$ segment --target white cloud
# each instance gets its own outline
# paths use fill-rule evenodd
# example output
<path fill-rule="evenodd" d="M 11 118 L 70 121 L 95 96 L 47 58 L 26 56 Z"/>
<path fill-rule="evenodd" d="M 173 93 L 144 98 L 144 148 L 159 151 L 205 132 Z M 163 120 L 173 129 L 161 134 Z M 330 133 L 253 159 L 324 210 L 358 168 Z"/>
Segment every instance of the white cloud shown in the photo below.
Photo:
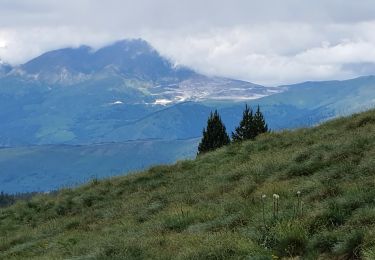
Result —
<path fill-rule="evenodd" d="M 147 0 L 129 1 L 111 0 L 105 1 L 93 0 L 67 1 L 47 0 L 20 1 L 0 0 L 0 58 L 15 64 L 22 62 L 51 49 L 86 44 L 97 47 L 122 38 L 145 38 L 162 53 L 178 63 L 186 65 L 204 73 L 242 79 L 262 84 L 273 85 L 309 80 L 341 79 L 358 76 L 364 73 L 375 73 L 375 15 L 374 11 L 375 3 L 371 0 L 354 1 L 334 0 L 301 1 L 293 0 L 280 1 L 276 0 L 255 1 L 245 0 L 209 0 L 205 1 Z"/>
<path fill-rule="evenodd" d="M 275 23 L 262 26 L 230 28 L 186 36 L 186 34 L 176 34 L 172 37 L 155 36 L 151 41 L 163 53 L 179 63 L 191 66 L 204 73 L 215 74 L 247 80 L 268 85 L 273 85 L 310 80 L 342 79 L 359 76 L 358 72 L 345 65 L 351 64 L 366 63 L 370 66 L 375 60 L 375 41 L 366 35 L 353 34 L 353 26 L 348 26 L 347 31 L 341 26 L 321 27 L 308 24 L 284 23 Z M 371 24 L 356 24 L 354 29 L 368 33 L 363 27 L 375 26 L 375 22 Z"/>

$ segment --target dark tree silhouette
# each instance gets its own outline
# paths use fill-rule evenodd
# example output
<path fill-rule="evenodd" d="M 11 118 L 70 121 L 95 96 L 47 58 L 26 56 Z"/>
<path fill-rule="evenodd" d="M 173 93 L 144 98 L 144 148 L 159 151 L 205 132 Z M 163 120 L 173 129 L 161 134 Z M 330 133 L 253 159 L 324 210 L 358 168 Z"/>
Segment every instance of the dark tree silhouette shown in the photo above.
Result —
<path fill-rule="evenodd" d="M 260 134 L 265 133 L 269 131 L 268 129 L 268 125 L 266 123 L 263 115 L 260 111 L 260 109 L 259 105 L 258 105 L 256 113 L 255 112 L 253 120 L 254 124 L 255 132 L 255 136 L 259 135 Z"/>
<path fill-rule="evenodd" d="M 250 139 L 254 139 L 256 135 L 256 131 L 254 122 L 254 118 L 253 113 L 251 107 L 250 109 L 246 103 L 245 109 L 243 112 L 243 116 L 241 121 L 238 127 L 236 127 L 235 132 L 232 132 L 232 140 L 236 142 Z"/>
<path fill-rule="evenodd" d="M 198 147 L 198 155 L 206 152 L 214 150 L 230 143 L 230 139 L 226 131 L 226 129 L 217 111 L 216 109 L 214 113 L 211 112 L 210 117 L 209 117 L 207 122 L 207 126 L 203 131 L 203 136 L 201 141 Z"/>
<path fill-rule="evenodd" d="M 246 104 L 242 119 L 239 125 L 232 134 L 232 140 L 235 142 L 246 140 L 251 140 L 255 139 L 256 136 L 263 133 L 268 132 L 268 127 L 265 121 L 263 114 L 261 113 L 259 105 L 258 105 L 256 113 L 254 115 L 252 109 L 247 106 Z"/>

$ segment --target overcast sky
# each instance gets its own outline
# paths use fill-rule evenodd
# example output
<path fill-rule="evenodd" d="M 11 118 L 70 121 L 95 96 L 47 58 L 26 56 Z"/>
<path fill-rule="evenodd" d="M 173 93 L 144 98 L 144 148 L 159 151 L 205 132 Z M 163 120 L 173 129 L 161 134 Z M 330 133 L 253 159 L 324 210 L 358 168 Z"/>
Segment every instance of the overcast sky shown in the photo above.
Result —
<path fill-rule="evenodd" d="M 245 0 L 50 0 L 0 0 L 0 58 L 14 65 L 24 62 L 46 51 L 58 48 L 86 44 L 97 48 L 116 40 L 127 38 L 143 38 L 148 41 L 162 54 L 179 64 L 186 65 L 206 74 L 230 77 L 267 85 L 278 85 L 310 80 L 345 79 L 362 75 L 375 74 L 375 0 L 263 0 L 259 1 Z"/>

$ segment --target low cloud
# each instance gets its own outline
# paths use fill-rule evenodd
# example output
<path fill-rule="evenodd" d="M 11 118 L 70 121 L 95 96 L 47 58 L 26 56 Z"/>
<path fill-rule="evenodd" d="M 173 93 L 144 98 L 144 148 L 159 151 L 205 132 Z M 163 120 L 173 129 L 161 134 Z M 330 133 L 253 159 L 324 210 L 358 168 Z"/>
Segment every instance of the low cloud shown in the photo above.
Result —
<path fill-rule="evenodd" d="M 173 38 L 158 36 L 150 37 L 155 46 L 165 55 L 170 57 L 178 63 L 188 65 L 206 74 L 227 76 L 268 85 L 276 85 L 311 80 L 345 79 L 363 75 L 363 71 L 369 74 L 375 73 L 374 67 L 375 63 L 375 41 L 369 33 L 375 29 L 375 22 L 352 25 L 345 27 L 337 25 L 326 27 L 312 26 L 308 24 L 282 23 L 263 25 L 252 27 L 230 28 L 186 36 L 185 34 L 177 35 Z M 355 34 L 354 30 L 365 32 L 361 35 Z M 354 64 L 361 64 L 362 69 L 358 70 Z"/>
<path fill-rule="evenodd" d="M 46 1 L 40 0 L 28 1 L 0 0 L 0 58 L 13 64 L 22 63 L 46 51 L 58 48 L 70 46 L 74 47 L 85 44 L 98 48 L 116 40 L 127 38 L 143 38 L 151 43 L 158 51 L 178 64 L 186 65 L 206 74 L 236 78 L 267 85 L 278 85 L 309 80 L 343 79 L 375 73 L 375 15 L 372 11 L 375 6 L 374 1 L 342 1 L 336 0 L 300 1 L 294 0 L 278 1 L 266 0 L 261 2 L 244 0 L 226 1 L 211 0 L 205 1 L 140 0 L 136 2 L 111 0 L 105 2 L 96 0 L 66 1 Z"/>

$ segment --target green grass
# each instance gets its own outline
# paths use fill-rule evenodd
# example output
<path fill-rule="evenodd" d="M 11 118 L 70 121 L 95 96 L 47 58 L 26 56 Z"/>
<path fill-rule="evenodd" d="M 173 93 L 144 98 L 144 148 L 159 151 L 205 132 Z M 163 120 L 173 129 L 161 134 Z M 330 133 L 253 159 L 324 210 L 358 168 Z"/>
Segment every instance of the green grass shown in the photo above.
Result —
<path fill-rule="evenodd" d="M 266 134 L 258 137 L 255 141 L 232 145 L 189 161 L 182 161 L 170 166 L 157 166 L 141 173 L 99 181 L 95 180 L 76 189 L 66 189 L 52 195 L 38 195 L 30 201 L 20 201 L 11 207 L 0 209 L 0 259 L 283 259 L 375 259 L 375 110 L 345 118 L 335 120 L 315 128 L 287 132 Z M 280 195 L 278 215 L 273 214 L 273 193 Z M 300 203 L 296 192 L 301 191 Z M 263 194 L 268 195 L 262 202 L 261 198 Z"/>

